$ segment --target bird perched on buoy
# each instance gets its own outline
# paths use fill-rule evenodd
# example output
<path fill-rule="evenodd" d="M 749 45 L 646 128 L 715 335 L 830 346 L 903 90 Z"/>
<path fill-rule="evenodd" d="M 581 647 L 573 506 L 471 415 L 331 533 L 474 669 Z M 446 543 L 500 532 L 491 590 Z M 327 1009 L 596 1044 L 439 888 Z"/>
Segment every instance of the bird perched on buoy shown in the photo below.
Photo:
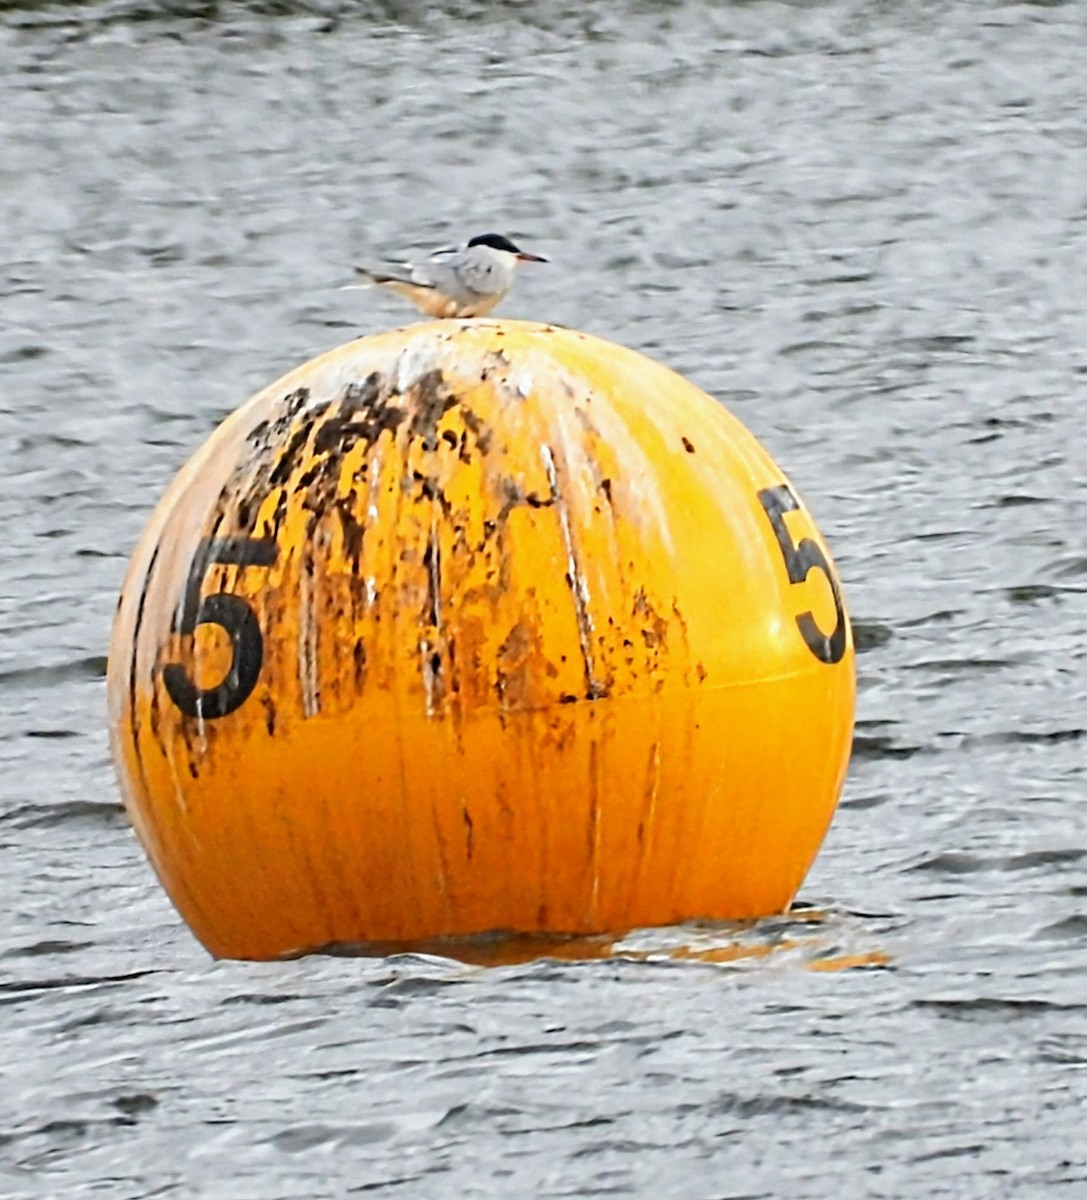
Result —
<path fill-rule="evenodd" d="M 502 234 L 487 233 L 471 238 L 466 244 L 440 249 L 424 259 L 356 267 L 356 274 L 370 285 L 388 288 L 407 298 L 425 314 L 436 318 L 477 317 L 490 313 L 510 290 L 513 284 L 517 266 L 521 262 L 547 262 L 547 258 L 525 252 Z"/>

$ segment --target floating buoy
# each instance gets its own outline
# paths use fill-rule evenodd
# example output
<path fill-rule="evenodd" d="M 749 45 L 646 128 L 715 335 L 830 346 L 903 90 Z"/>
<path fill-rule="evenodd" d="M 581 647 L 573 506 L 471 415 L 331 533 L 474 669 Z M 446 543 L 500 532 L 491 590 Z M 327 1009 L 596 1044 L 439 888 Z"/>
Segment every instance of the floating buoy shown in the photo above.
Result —
<path fill-rule="evenodd" d="M 133 554 L 114 628 L 108 677 L 112 742 L 127 809 L 161 881 L 194 934 L 217 956 L 264 959 L 336 944 L 399 943 L 485 932 L 592 934 L 706 918 L 749 918 L 787 908 L 821 843 L 837 802 L 851 743 L 854 685 L 851 631 L 830 555 L 793 488 L 752 435 L 717 403 L 675 373 L 629 350 L 568 330 L 517 321 L 434 322 L 354 341 L 291 372 L 232 414 L 175 478 Z"/>

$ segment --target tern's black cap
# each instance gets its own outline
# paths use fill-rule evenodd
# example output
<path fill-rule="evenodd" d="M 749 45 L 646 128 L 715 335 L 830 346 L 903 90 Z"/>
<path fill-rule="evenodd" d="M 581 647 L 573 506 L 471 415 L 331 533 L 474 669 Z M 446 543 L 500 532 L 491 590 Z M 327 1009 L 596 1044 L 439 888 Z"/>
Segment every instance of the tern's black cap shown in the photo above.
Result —
<path fill-rule="evenodd" d="M 503 235 L 495 233 L 487 233 L 472 238 L 467 244 L 469 248 L 474 246 L 481 245 L 515 254 L 521 253 L 518 247 L 511 241 Z"/>

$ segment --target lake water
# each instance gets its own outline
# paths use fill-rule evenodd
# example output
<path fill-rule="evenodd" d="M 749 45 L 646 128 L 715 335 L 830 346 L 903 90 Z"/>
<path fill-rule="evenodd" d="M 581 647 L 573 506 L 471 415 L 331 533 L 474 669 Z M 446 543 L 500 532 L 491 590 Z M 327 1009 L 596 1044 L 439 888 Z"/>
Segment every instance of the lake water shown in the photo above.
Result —
<path fill-rule="evenodd" d="M 1087 19 L 1080 4 L 692 3 L 177 3 L 117 0 L 69 7 L 5 6 L 0 15 L 0 517 L 0 912 L 0 1195 L 14 1198 L 645 1197 L 690 1200 L 1087 1196 L 1087 769 Z M 794 914 L 746 928 L 640 931 L 600 959 L 481 966 L 422 956 L 252 964 L 211 961 L 170 908 L 124 818 L 108 754 L 103 680 L 110 623 L 127 558 L 155 501 L 185 459 L 250 392 L 322 350 L 410 316 L 395 297 L 337 290 L 368 251 L 449 240 L 496 227 L 554 261 L 523 276 L 503 313 L 581 328 L 658 357 L 721 399 L 760 438 L 799 487 L 838 559 L 860 649 L 856 747 L 841 807 Z"/>

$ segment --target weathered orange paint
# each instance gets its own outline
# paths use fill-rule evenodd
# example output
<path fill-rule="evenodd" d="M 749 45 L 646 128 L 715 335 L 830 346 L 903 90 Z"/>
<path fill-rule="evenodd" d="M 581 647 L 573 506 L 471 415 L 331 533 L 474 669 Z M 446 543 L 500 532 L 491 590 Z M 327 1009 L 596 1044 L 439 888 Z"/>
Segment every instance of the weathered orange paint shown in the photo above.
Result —
<path fill-rule="evenodd" d="M 794 583 L 758 491 L 785 483 L 782 472 L 741 424 L 692 384 L 639 354 L 575 332 L 522 322 L 474 320 L 429 323 L 353 342 L 296 369 L 233 413 L 183 469 L 158 506 L 133 556 L 116 620 L 108 670 L 112 742 L 128 810 L 159 877 L 192 930 L 216 956 L 265 959 L 336 943 L 389 943 L 487 931 L 597 933 L 707 918 L 754 917 L 787 908 L 828 828 L 847 766 L 854 700 L 853 648 L 847 618 L 841 660 L 822 662 L 805 643 L 796 619 L 806 611 L 826 634 L 837 622 L 828 564 Z M 185 715 L 167 684 L 166 664 L 206 690 L 231 677 L 233 615 L 181 631 L 190 576 L 190 604 L 226 592 L 259 629 L 264 651 L 250 694 L 225 715 Z M 207 548 L 206 538 L 262 538 L 269 555 L 257 562 Z M 789 538 L 826 548 L 802 505 L 783 519 Z"/>

